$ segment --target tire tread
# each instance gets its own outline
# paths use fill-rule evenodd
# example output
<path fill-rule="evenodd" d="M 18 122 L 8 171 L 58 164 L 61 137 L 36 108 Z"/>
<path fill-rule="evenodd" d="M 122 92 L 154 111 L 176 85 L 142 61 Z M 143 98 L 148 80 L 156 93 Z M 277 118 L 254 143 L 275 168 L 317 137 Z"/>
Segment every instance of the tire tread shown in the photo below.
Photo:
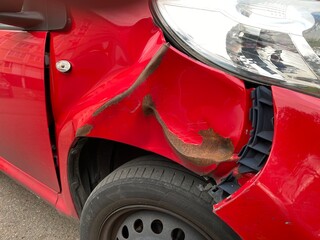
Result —
<path fill-rule="evenodd" d="M 99 184 L 93 191 L 91 195 L 95 195 L 95 193 L 100 186 L 117 182 L 123 180 L 132 178 L 137 179 L 146 179 L 155 180 L 162 184 L 169 186 L 173 186 L 178 188 L 191 194 L 195 197 L 199 198 L 203 201 L 208 204 L 214 204 L 214 202 L 207 192 L 201 192 L 199 189 L 199 184 L 203 184 L 204 180 L 180 166 L 180 165 L 171 163 L 166 160 L 160 158 L 153 161 L 148 158 L 140 158 L 132 161 L 127 164 L 125 164 L 117 169 L 104 179 Z"/>

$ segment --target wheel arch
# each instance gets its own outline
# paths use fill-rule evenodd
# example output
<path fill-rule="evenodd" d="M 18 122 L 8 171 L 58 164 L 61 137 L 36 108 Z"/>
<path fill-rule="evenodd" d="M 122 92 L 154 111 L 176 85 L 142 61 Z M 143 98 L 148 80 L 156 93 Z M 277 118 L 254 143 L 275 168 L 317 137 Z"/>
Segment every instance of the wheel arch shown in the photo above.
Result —
<path fill-rule="evenodd" d="M 155 155 L 155 154 L 139 148 L 119 142 L 98 138 L 81 137 L 75 139 L 69 152 L 68 159 L 68 182 L 72 198 L 78 215 L 80 216 L 84 205 L 91 192 L 107 175 L 120 166 L 135 158 L 150 155 Z"/>

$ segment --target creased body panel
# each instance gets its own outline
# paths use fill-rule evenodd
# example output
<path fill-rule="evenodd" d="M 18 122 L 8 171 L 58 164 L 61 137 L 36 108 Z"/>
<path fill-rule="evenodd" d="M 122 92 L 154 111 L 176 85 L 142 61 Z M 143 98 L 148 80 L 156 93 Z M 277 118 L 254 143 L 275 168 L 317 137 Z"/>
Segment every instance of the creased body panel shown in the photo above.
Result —
<path fill-rule="evenodd" d="M 148 1 L 137 1 L 128 5 L 115 6 L 98 12 L 92 12 L 72 11 L 72 25 L 68 32 L 51 32 L 51 97 L 54 116 L 56 124 L 62 191 L 57 203 L 57 209 L 69 215 L 77 216 L 69 191 L 67 171 L 69 149 L 76 138 L 76 132 L 81 133 L 80 128 L 86 125 L 86 121 L 91 118 L 93 113 L 109 99 L 118 95 L 129 88 L 138 77 L 165 41 L 161 32 L 154 24 L 148 6 Z M 64 74 L 57 71 L 55 63 L 61 60 L 68 60 L 72 66 L 71 72 Z M 91 131 L 91 126 L 82 128 L 82 136 Z M 107 88 L 109 95 L 104 95 Z"/>
<path fill-rule="evenodd" d="M 247 123 L 247 93 L 242 82 L 219 71 L 213 70 L 185 56 L 171 47 L 164 46 L 167 50 L 161 58 L 161 63 L 153 73 L 119 101 L 114 102 L 114 98 L 109 98 L 103 106 L 103 110 L 93 113 L 91 118 L 86 121 L 86 125 L 92 126 L 88 136 L 110 139 L 139 147 L 160 154 L 176 161 L 199 174 L 207 174 L 217 168 L 220 163 L 233 161 L 235 152 L 239 151 L 242 146 L 241 138 Z M 110 96 L 111 92 L 106 91 L 103 95 Z M 152 105 L 148 104 L 147 98 L 151 99 Z M 132 86 L 140 79 L 138 77 Z M 77 125 L 82 125 L 79 121 Z"/>

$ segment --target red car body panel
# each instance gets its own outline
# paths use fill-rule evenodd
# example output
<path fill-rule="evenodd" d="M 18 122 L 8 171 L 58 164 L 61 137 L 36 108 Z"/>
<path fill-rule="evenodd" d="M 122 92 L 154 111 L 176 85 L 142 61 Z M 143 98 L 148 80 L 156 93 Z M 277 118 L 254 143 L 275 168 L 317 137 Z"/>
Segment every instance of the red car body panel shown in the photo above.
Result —
<path fill-rule="evenodd" d="M 13 33 L 12 42 L 8 47 L 2 42 L 8 31 L 0 31 L 0 71 L 6 82 L 6 93 L 0 99 L 0 169 L 25 185 L 67 215 L 78 217 L 70 191 L 68 179 L 68 157 L 72 146 L 79 137 L 101 138 L 131 145 L 166 157 L 201 175 L 209 175 L 218 181 L 237 166 L 238 153 L 248 141 L 251 128 L 248 114 L 251 107 L 250 90 L 246 88 L 243 81 L 224 72 L 205 65 L 189 57 L 167 44 L 162 32 L 154 23 L 148 7 L 148 1 L 137 1 L 131 4 L 88 13 L 71 10 L 72 24 L 67 30 L 51 32 L 49 36 L 50 44 L 50 93 L 57 145 L 59 174 L 56 172 L 50 144 L 45 96 L 44 79 L 44 55 L 47 33 Z M 316 98 L 277 87 L 273 87 L 275 133 L 272 151 L 264 168 L 227 199 L 213 206 L 215 213 L 228 224 L 244 239 L 312 239 L 320 237 L 318 216 L 320 211 L 316 204 L 319 194 L 319 166 L 320 147 L 315 138 L 319 132 L 319 116 L 320 100 Z M 208 131 L 220 140 L 231 141 L 226 150 L 232 153 L 229 158 L 221 160 L 199 161 L 183 156 L 177 146 L 183 145 L 184 150 L 193 149 L 200 152 L 206 139 L 202 131 Z M 26 46 L 21 49 L 25 55 L 38 57 L 36 68 L 28 58 L 19 58 L 18 62 L 1 58 L 13 50 L 18 51 L 16 40 L 23 37 Z M 70 73 L 60 73 L 54 64 L 61 60 L 68 60 L 72 66 Z M 7 95 L 7 81 L 12 87 L 13 96 Z M 10 72 L 6 72 L 6 62 L 11 63 Z M 33 76 L 23 70 L 32 67 Z M 171 142 L 173 136 L 180 142 L 176 145 Z M 146 105 L 146 99 L 152 99 L 152 106 Z M 37 48 L 30 53 L 32 45 Z"/>
<path fill-rule="evenodd" d="M 108 18 L 106 13 L 85 15 L 74 12 L 73 17 L 74 24 L 68 33 L 51 33 L 51 62 L 67 59 L 71 62 L 73 68 L 69 74 L 63 74 L 57 71 L 54 65 L 51 65 L 52 80 L 52 100 L 58 140 L 59 163 L 63 189 L 69 189 L 67 178 L 67 159 L 70 147 L 77 136 L 85 136 L 107 139 L 132 145 L 167 157 L 202 175 L 211 173 L 219 177 L 229 172 L 235 165 L 236 158 L 232 158 L 224 164 L 197 165 L 181 159 L 167 141 L 161 126 L 155 118 L 144 114 L 142 106 L 143 98 L 147 95 L 151 95 L 161 116 L 169 129 L 185 142 L 191 145 L 200 145 L 202 141 L 199 130 L 212 129 L 225 138 L 230 138 L 235 148 L 235 153 L 239 152 L 242 146 L 247 142 L 251 126 L 248 117 L 248 113 L 251 101 L 242 81 L 223 72 L 206 66 L 171 48 L 164 55 L 161 63 L 152 75 L 131 94 L 118 103 L 103 110 L 99 115 L 94 116 L 96 111 L 104 104 L 127 90 L 135 83 L 153 57 L 165 43 L 162 33 L 154 24 L 151 15 L 134 16 L 137 20 L 125 23 L 112 18 Z M 73 203 L 67 190 L 59 199 L 58 204 L 60 210 L 72 209 Z M 225 103 L 215 105 L 211 102 Z M 226 97 L 228 95 L 228 101 L 223 101 Z"/>
<path fill-rule="evenodd" d="M 217 165 L 204 166 L 192 164 L 179 158 L 169 145 L 161 126 L 154 117 L 148 116 L 143 112 L 143 101 L 145 96 L 151 96 L 163 121 L 168 129 L 179 137 L 182 141 L 191 145 L 200 145 L 203 141 L 198 131 L 212 129 L 225 138 L 230 138 L 235 146 L 238 146 L 243 132 L 244 123 L 247 118 L 247 92 L 240 81 L 221 72 L 207 68 L 182 55 L 171 47 L 164 56 L 160 65 L 154 73 L 130 95 L 117 103 L 106 108 L 99 115 L 94 116 L 96 109 L 92 108 L 84 111 L 89 118 L 76 119 L 73 120 L 79 128 L 88 125 L 93 127 L 86 136 L 104 138 L 125 143 L 154 152 L 172 159 L 201 174 L 208 174 L 216 169 Z M 111 101 L 116 86 L 112 86 L 113 79 L 108 80 L 104 83 L 105 89 L 101 89 L 101 95 L 108 96 L 104 102 Z M 224 98 L 226 88 L 232 96 L 227 103 L 219 106 L 212 106 L 211 102 L 217 102 Z M 125 78 L 119 78 L 116 84 L 123 82 L 123 86 L 130 87 L 137 79 L 127 79 L 127 74 Z M 212 81 L 215 81 L 215 89 L 210 88 Z M 231 126 L 226 129 L 226 125 Z"/>
<path fill-rule="evenodd" d="M 235 230 L 244 239 L 318 239 L 320 235 L 319 221 L 320 209 L 318 205 L 320 182 L 320 147 L 316 136 L 320 135 L 320 99 L 277 87 L 272 87 L 275 109 L 275 133 L 272 151 L 265 167 L 259 174 L 248 182 L 235 194 L 230 198 L 214 206 L 216 213 Z"/>
<path fill-rule="evenodd" d="M 153 25 L 147 2 L 140 1 L 138 7 L 128 8 L 121 6 L 123 10 L 113 11 L 126 13 L 120 18 L 114 16 L 109 20 L 105 19 L 102 13 L 94 13 L 72 12 L 73 20 L 69 32 L 51 32 L 51 62 L 56 62 L 63 59 L 70 61 L 72 65 L 72 71 L 68 74 L 59 73 L 53 64 L 51 67 L 51 77 L 55 80 L 51 82 L 51 96 L 56 127 L 56 133 L 58 144 L 59 161 L 61 182 L 63 190 L 58 199 L 57 208 L 64 213 L 77 217 L 69 190 L 67 165 L 70 148 L 75 140 L 77 130 L 84 125 L 87 118 L 104 102 L 107 97 L 111 97 L 120 92 L 138 77 L 153 56 L 159 49 L 163 43 L 164 39 L 159 29 Z M 99 94 L 109 78 L 112 89 L 111 96 Z M 117 85 L 121 75 L 126 77 L 127 82 Z M 124 19 L 130 19 L 129 23 Z"/>
<path fill-rule="evenodd" d="M 160 125 L 154 117 L 145 115 L 142 108 L 143 98 L 150 93 L 153 97 L 160 114 L 169 128 L 185 141 L 193 145 L 200 145 L 202 140 L 198 134 L 199 130 L 210 128 L 221 131 L 224 136 L 232 139 L 237 150 L 243 146 L 243 134 L 248 133 L 250 128 L 248 121 L 248 95 L 240 81 L 219 71 L 210 69 L 183 56 L 175 50 L 169 49 L 157 71 L 147 79 L 143 85 L 122 101 L 112 106 L 96 117 L 92 116 L 97 108 L 90 107 L 70 117 L 70 122 L 65 125 L 60 139 L 67 139 L 71 141 L 65 146 L 59 145 L 59 149 L 64 148 L 68 151 L 75 137 L 77 130 L 84 126 L 94 126 L 86 136 L 108 139 L 132 145 L 158 154 L 169 158 L 202 175 L 211 173 L 220 178 L 230 171 L 234 167 L 236 158 L 220 165 L 214 164 L 207 166 L 197 165 L 179 158 L 168 142 Z M 219 115 L 218 112 L 221 108 L 216 108 L 209 103 L 213 101 L 218 102 L 223 98 L 222 92 L 224 88 L 233 93 L 233 98 L 229 99 L 230 106 L 224 105 L 231 110 Z M 112 82 L 103 85 L 107 88 L 102 90 L 105 96 L 113 96 Z M 226 128 L 225 124 L 230 118 L 235 128 Z M 209 89 L 214 78 L 216 82 L 216 89 Z M 126 87 L 128 81 L 132 83 L 132 79 L 118 79 L 119 82 L 124 80 Z M 177 97 L 178 88 L 183 94 Z M 66 162 L 61 162 L 60 167 L 66 166 Z M 196 99 L 200 91 L 202 98 Z M 185 71 L 185 67 L 190 67 L 190 71 Z M 68 172 L 61 171 L 62 176 Z M 173 79 L 181 77 L 177 82 Z M 105 81 L 113 81 L 114 79 L 108 79 Z M 187 99 L 194 99 L 192 102 Z M 165 100 L 161 96 L 166 96 Z M 90 102 L 95 100 L 89 99 Z M 162 69 L 170 69 L 165 71 Z"/>
<path fill-rule="evenodd" d="M 47 186 L 32 176 L 26 173 L 1 157 L 0 158 L 0 171 L 4 172 L 7 175 L 14 179 L 20 183 L 21 183 L 26 187 L 53 206 L 56 206 L 56 204 L 58 200 L 58 193 Z M 64 211 L 60 211 L 65 213 L 71 215 L 70 210 L 68 211 Z"/>
<path fill-rule="evenodd" d="M 44 58 L 47 33 L 43 32 L 36 32 L 8 31 L 4 30 L 0 32 L 0 77 L 8 83 L 11 89 L 11 94 L 2 92 L 0 96 L 0 157 L 14 165 L 22 171 L 31 176 L 56 192 L 60 191 L 52 154 L 50 140 L 48 132 L 48 123 L 45 96 L 44 73 Z"/>

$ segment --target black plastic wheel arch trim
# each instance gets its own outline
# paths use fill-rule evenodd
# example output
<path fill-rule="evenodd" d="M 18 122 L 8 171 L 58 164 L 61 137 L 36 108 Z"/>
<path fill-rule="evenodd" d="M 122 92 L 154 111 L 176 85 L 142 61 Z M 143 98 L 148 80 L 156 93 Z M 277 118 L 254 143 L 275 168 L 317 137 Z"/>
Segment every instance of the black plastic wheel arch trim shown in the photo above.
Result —
<path fill-rule="evenodd" d="M 239 155 L 240 160 L 238 162 L 238 172 L 242 174 L 247 173 L 252 173 L 257 174 L 264 166 L 270 154 L 274 133 L 274 123 L 273 125 L 274 115 L 272 95 L 271 90 L 264 86 L 260 86 L 253 90 L 251 94 L 253 105 L 250 111 L 250 119 L 252 123 L 252 129 L 250 133 L 250 138 L 248 144 L 244 146 Z M 219 184 L 217 186 L 213 195 L 216 201 L 220 201 L 237 191 L 240 187 L 237 178 L 231 173 Z"/>

